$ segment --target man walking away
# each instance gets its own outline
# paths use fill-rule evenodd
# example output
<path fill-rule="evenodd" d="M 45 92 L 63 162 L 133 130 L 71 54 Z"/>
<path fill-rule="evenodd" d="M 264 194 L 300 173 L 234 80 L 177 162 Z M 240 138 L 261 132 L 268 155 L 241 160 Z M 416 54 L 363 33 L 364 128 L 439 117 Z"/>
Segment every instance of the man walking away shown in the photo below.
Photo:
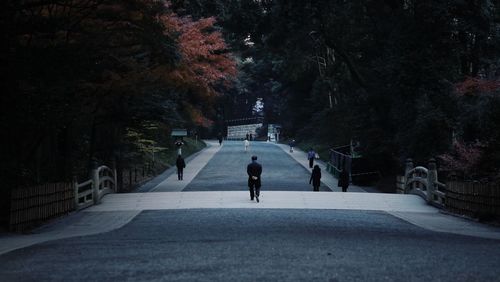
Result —
<path fill-rule="evenodd" d="M 257 202 L 259 202 L 260 189 L 261 185 L 261 179 L 262 167 L 257 161 L 257 156 L 252 156 L 251 160 L 253 161 L 247 166 L 248 181 L 248 185 L 250 193 L 250 198 L 253 202 L 253 200 L 255 196 Z"/>
<path fill-rule="evenodd" d="M 338 182 L 338 187 L 342 187 L 342 192 L 347 192 L 347 189 L 349 185 L 350 179 L 349 174 L 346 167 L 343 167 L 345 168 L 341 171 Z"/>
<path fill-rule="evenodd" d="M 222 144 L 223 139 L 222 134 L 219 133 L 218 136 L 218 140 L 220 147 Z"/>
<path fill-rule="evenodd" d="M 316 153 L 315 152 L 311 147 L 307 154 L 307 157 L 309 161 L 309 166 L 312 170 L 313 166 Z"/>
<path fill-rule="evenodd" d="M 320 182 L 321 178 L 321 170 L 319 166 L 317 165 L 315 165 L 310 178 L 309 185 L 312 181 L 313 189 L 313 191 L 319 191 Z"/>
<path fill-rule="evenodd" d="M 186 167 L 185 162 L 181 155 L 178 155 L 176 162 L 177 171 L 178 175 L 178 180 L 183 180 L 183 169 Z"/>

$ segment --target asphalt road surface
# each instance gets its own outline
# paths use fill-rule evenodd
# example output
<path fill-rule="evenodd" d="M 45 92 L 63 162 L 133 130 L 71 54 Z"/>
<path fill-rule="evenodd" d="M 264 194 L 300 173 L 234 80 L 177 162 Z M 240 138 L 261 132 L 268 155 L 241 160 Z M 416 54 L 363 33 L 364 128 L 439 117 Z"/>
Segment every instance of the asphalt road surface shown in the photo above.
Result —
<path fill-rule="evenodd" d="M 200 172 L 192 182 L 186 186 L 183 191 L 247 191 L 247 178 L 246 167 L 251 161 L 251 156 L 256 155 L 259 163 L 263 166 L 262 183 L 262 192 L 269 191 L 312 191 L 312 187 L 309 183 L 311 172 L 305 168 L 284 152 L 281 148 L 270 143 L 262 142 L 252 142 L 249 150 L 245 153 L 243 142 L 237 141 L 226 141 L 222 147 Z M 319 191 L 332 191 L 322 183 Z"/>
<path fill-rule="evenodd" d="M 129 224 L 120 229 L 103 234 L 53 241 L 14 251 L 0 256 L 0 281 L 241 281 L 499 281 L 500 241 L 427 231 L 382 212 L 325 210 L 289 210 L 213 209 L 200 210 L 144 211 Z"/>

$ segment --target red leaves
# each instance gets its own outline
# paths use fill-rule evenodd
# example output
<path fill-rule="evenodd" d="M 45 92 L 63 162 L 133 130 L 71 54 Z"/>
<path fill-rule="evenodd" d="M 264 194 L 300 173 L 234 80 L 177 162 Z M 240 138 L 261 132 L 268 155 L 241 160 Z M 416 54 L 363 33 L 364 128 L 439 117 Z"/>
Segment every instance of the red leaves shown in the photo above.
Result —
<path fill-rule="evenodd" d="M 214 26 L 216 21 L 213 17 L 194 20 L 190 17 L 181 17 L 173 13 L 162 16 L 160 20 L 162 21 L 165 27 L 165 33 L 177 35 L 177 39 L 179 50 L 182 56 L 181 63 L 165 75 L 170 84 L 188 91 L 182 91 L 189 94 L 189 106 L 183 105 L 190 118 L 197 126 L 209 127 L 214 123 L 206 117 L 208 109 L 210 109 L 215 97 L 219 94 L 216 89 L 220 89 L 220 85 L 229 86 L 237 71 L 236 62 L 232 56 L 227 50 L 227 47 L 222 35 Z"/>
<path fill-rule="evenodd" d="M 456 91 L 459 95 L 478 95 L 484 93 L 491 93 L 496 91 L 500 91 L 500 79 L 494 80 L 489 80 L 471 77 L 467 77 L 464 81 L 455 85 Z"/>
<path fill-rule="evenodd" d="M 226 51 L 227 47 L 221 33 L 215 30 L 214 24 L 216 19 L 212 17 L 201 19 L 197 21 L 192 20 L 191 17 L 180 17 L 172 13 L 162 18 L 168 32 L 173 32 L 178 33 L 178 41 L 182 57 L 182 69 L 185 74 L 180 76 L 186 79 L 185 83 L 199 88 L 208 90 L 206 94 L 210 95 L 216 93 L 212 87 L 218 83 L 222 83 L 228 85 L 231 80 L 236 74 L 236 63 L 231 54 Z"/>
<path fill-rule="evenodd" d="M 480 161 L 482 154 L 484 146 L 482 143 L 478 142 L 471 144 L 466 144 L 461 141 L 456 141 L 453 145 L 453 153 L 443 154 L 437 157 L 442 161 L 443 169 L 448 170 L 456 171 L 464 173 L 471 173 L 478 165 Z"/>
<path fill-rule="evenodd" d="M 185 111 L 196 126 L 199 126 L 207 128 L 213 125 L 213 121 L 205 117 L 203 113 L 198 109 L 191 105 L 185 103 L 183 106 Z"/>

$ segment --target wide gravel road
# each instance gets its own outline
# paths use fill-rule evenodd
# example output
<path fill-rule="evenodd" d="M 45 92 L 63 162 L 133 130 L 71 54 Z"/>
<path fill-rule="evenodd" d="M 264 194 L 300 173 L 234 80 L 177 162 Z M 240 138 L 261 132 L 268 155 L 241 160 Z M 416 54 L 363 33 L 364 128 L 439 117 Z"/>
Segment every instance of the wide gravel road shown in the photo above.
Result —
<path fill-rule="evenodd" d="M 213 157 L 190 184 L 185 187 L 183 191 L 239 191 L 248 190 L 247 185 L 247 178 L 246 167 L 251 161 L 251 156 L 256 155 L 259 163 L 263 166 L 262 183 L 262 192 L 269 191 L 312 191 L 312 187 L 309 182 L 311 171 L 305 168 L 288 155 L 279 147 L 271 143 L 261 142 L 252 142 L 249 150 L 245 152 L 243 142 L 239 141 L 226 141 L 222 147 Z M 332 191 L 323 184 L 320 188 L 320 191 Z"/>
<path fill-rule="evenodd" d="M 431 231 L 418 227 L 382 211 L 299 209 L 224 209 L 220 208 L 206 209 L 150 210 L 146 209 L 120 229 L 100 234 L 49 241 L 0 255 L 0 281 L 382 281 L 500 281 L 500 240 L 487 239 Z M 257 155 L 263 166 L 263 203 L 266 198 L 265 190 L 310 191 L 308 170 L 296 162 L 280 148 L 271 144 L 253 143 L 250 152 L 244 152 L 242 142 L 227 142 L 183 191 L 246 190 L 246 164 L 250 162 L 251 155 Z M 105 211 L 93 211 L 95 218 L 104 218 Z"/>
<path fill-rule="evenodd" d="M 214 209 L 201 210 L 144 211 L 129 224 L 118 230 L 98 235 L 73 238 L 48 242 L 8 253 L 0 257 L 0 281 L 499 281 L 500 241 L 433 232 L 422 229 L 382 212 L 323 210 L 288 210 Z"/>

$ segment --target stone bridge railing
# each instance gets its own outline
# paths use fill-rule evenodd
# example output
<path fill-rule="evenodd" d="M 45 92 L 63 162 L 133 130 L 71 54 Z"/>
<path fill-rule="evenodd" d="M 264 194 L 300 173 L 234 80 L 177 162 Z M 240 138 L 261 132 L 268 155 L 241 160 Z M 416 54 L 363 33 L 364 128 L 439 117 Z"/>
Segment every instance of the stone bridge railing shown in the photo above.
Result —
<path fill-rule="evenodd" d="M 405 175 L 397 177 L 397 187 L 399 193 L 410 194 L 415 194 L 420 196 L 426 200 L 430 204 L 442 208 L 444 207 L 446 196 L 445 190 L 446 185 L 438 181 L 438 177 L 436 165 L 436 161 L 433 159 L 430 160 L 427 168 L 420 166 L 414 167 L 412 159 L 407 159 L 405 169 Z"/>
<path fill-rule="evenodd" d="M 117 182 L 117 178 L 116 169 L 112 169 L 108 167 L 103 165 L 93 169 L 91 172 L 91 178 L 88 180 L 81 183 L 77 183 L 74 179 L 75 199 L 75 207 L 77 210 L 85 208 L 90 206 L 94 204 L 98 204 L 103 196 L 109 193 L 116 192 Z"/>
<path fill-rule="evenodd" d="M 64 215 L 72 211 L 82 209 L 98 203 L 105 194 L 115 192 L 117 186 L 116 171 L 106 166 L 100 166 L 92 169 L 89 179 L 81 183 L 76 182 L 76 178 L 71 182 L 47 183 L 35 186 L 15 189 L 11 192 L 9 222 L 9 230 L 17 232 L 22 232 L 33 228 L 53 218 Z"/>

